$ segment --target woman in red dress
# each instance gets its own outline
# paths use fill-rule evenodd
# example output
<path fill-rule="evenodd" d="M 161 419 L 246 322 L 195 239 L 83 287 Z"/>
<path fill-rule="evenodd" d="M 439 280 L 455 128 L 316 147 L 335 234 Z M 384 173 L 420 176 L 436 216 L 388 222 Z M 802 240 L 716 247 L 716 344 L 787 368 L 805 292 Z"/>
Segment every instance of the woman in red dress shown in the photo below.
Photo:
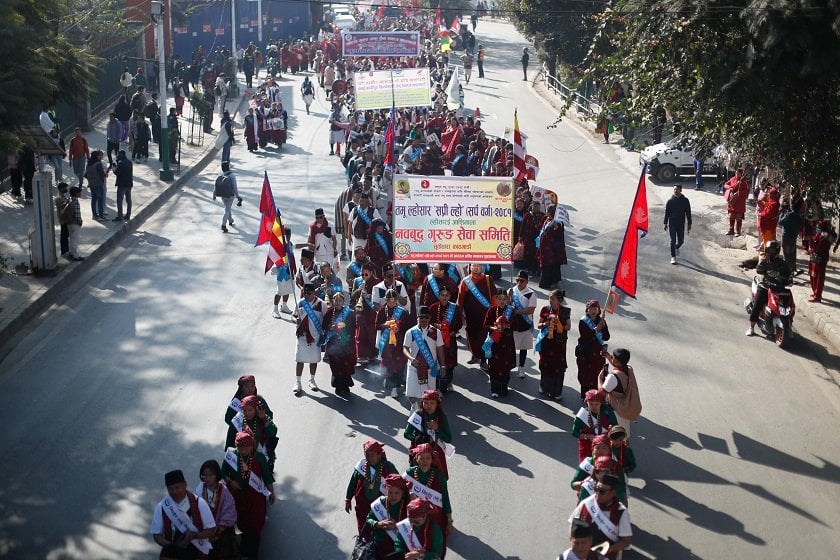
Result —
<path fill-rule="evenodd" d="M 366 251 L 372 263 L 375 265 L 378 275 L 381 275 L 383 266 L 393 259 L 393 241 L 390 233 L 385 230 L 385 224 L 382 220 L 376 219 L 371 222 L 367 238 L 366 247 Z"/>
<path fill-rule="evenodd" d="M 336 293 L 333 297 L 333 306 L 326 311 L 323 321 L 323 326 L 326 338 L 325 347 L 325 354 L 329 359 L 329 364 L 332 374 L 331 384 L 337 395 L 346 397 L 350 395 L 350 389 L 354 384 L 352 377 L 355 371 L 356 361 L 355 335 L 356 327 L 356 313 L 345 304 L 345 296 L 341 293 Z"/>
<path fill-rule="evenodd" d="M 491 352 L 488 362 L 492 399 L 508 395 L 508 385 L 510 378 L 510 372 L 516 365 L 516 351 L 510 321 L 514 307 L 507 304 L 507 292 L 499 291 L 495 296 L 496 303 L 487 310 L 483 326 L 489 331 L 489 337 L 492 341 Z"/>
<path fill-rule="evenodd" d="M 457 334 L 462 326 L 462 311 L 455 303 L 450 301 L 452 292 L 445 283 L 441 283 L 438 293 L 438 300 L 429 307 L 432 325 L 442 333 L 444 343 L 443 348 L 444 358 L 437 382 L 438 390 L 444 394 L 448 391 L 454 376 L 454 370 L 458 363 L 458 355 Z"/>
<path fill-rule="evenodd" d="M 356 329 L 355 333 L 357 361 L 361 364 L 366 364 L 377 356 L 376 343 L 376 311 L 371 300 L 371 293 L 374 287 L 379 281 L 375 273 L 375 267 L 372 263 L 368 262 L 362 266 L 362 275 L 354 280 L 353 285 L 349 287 L 351 291 L 350 302 L 356 313 Z"/>
<path fill-rule="evenodd" d="M 579 337 L 575 351 L 581 400 L 585 395 L 586 391 L 598 388 L 598 376 L 605 363 L 605 359 L 601 354 L 605 343 L 610 339 L 610 335 L 607 324 L 601 314 L 600 303 L 596 300 L 589 300 L 586 305 L 586 310 L 579 322 Z"/>
<path fill-rule="evenodd" d="M 564 306 L 565 290 L 554 290 L 549 297 L 549 305 L 544 307 L 540 312 L 539 319 L 537 326 L 540 332 L 537 338 L 536 350 L 540 355 L 539 361 L 540 383 L 539 393 L 555 400 L 561 401 L 565 372 L 567 368 L 567 361 L 566 356 L 568 333 L 571 327 L 570 318 L 570 308 Z"/>
<path fill-rule="evenodd" d="M 381 331 L 377 343 L 381 358 L 381 369 L 384 375 L 384 390 L 390 390 L 391 397 L 398 398 L 398 387 L 405 385 L 406 365 L 407 359 L 403 351 L 403 345 L 405 334 L 408 328 L 409 313 L 397 303 L 398 293 L 393 290 L 388 290 L 385 295 L 385 304 L 378 310 L 376 318 L 376 330 Z"/>

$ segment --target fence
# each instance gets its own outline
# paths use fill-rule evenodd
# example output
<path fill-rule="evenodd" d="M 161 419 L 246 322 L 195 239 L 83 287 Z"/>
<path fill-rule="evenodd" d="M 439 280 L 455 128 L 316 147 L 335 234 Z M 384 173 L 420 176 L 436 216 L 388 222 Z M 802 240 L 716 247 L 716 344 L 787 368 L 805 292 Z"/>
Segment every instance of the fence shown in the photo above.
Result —
<path fill-rule="evenodd" d="M 589 97 L 590 84 L 586 83 L 584 93 L 573 90 L 562 82 L 559 78 L 550 74 L 545 64 L 543 64 L 542 73 L 548 91 L 560 96 L 561 100 L 565 103 L 572 97 L 571 105 L 578 113 L 587 118 L 591 117 L 599 112 L 601 108 L 600 105 Z"/>

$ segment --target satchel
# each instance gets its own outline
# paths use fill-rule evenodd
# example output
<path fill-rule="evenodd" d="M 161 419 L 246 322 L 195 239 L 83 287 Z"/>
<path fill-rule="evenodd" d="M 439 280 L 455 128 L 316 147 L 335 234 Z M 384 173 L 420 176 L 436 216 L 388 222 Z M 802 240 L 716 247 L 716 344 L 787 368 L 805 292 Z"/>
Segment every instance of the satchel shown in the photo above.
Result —
<path fill-rule="evenodd" d="M 524 256 L 525 250 L 524 244 L 522 241 L 518 241 L 513 247 L 512 256 L 512 261 L 520 261 L 524 260 Z"/>
<path fill-rule="evenodd" d="M 375 542 L 372 540 L 366 540 L 361 536 L 357 536 L 355 544 L 351 555 L 350 560 L 377 560 Z"/>

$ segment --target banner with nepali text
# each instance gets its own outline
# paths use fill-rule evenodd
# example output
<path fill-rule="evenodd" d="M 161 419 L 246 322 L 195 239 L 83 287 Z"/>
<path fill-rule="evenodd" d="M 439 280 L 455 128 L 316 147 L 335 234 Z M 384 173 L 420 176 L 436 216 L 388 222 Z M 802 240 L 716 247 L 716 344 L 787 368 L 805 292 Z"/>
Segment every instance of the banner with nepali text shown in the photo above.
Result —
<path fill-rule="evenodd" d="M 343 57 L 356 56 L 383 57 L 417 57 L 420 53 L 420 31 L 374 31 L 370 32 L 354 31 L 343 31 L 342 36 L 342 53 Z"/>
<path fill-rule="evenodd" d="M 396 107 L 426 107 L 431 106 L 431 94 L 429 68 L 411 68 L 375 71 L 355 72 L 353 77 L 355 92 L 355 110 L 369 110 Z"/>
<path fill-rule="evenodd" d="M 512 254 L 512 210 L 514 185 L 512 178 L 472 176 L 471 177 L 398 175 L 394 179 L 394 260 L 398 262 L 429 262 L 510 263 Z"/>

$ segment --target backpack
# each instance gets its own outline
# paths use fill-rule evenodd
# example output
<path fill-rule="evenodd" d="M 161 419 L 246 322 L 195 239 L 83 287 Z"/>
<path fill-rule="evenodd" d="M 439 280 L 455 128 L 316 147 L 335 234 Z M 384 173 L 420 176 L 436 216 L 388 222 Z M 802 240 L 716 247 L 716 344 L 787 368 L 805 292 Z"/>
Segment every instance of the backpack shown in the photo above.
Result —
<path fill-rule="evenodd" d="M 213 196 L 224 198 L 232 197 L 234 196 L 232 180 L 227 176 L 223 174 L 218 176 L 216 180 L 215 180 Z"/>
<path fill-rule="evenodd" d="M 74 211 L 73 207 L 72 200 L 67 199 L 62 201 L 60 205 L 59 220 L 59 224 L 69 224 L 73 223 L 74 219 Z"/>

